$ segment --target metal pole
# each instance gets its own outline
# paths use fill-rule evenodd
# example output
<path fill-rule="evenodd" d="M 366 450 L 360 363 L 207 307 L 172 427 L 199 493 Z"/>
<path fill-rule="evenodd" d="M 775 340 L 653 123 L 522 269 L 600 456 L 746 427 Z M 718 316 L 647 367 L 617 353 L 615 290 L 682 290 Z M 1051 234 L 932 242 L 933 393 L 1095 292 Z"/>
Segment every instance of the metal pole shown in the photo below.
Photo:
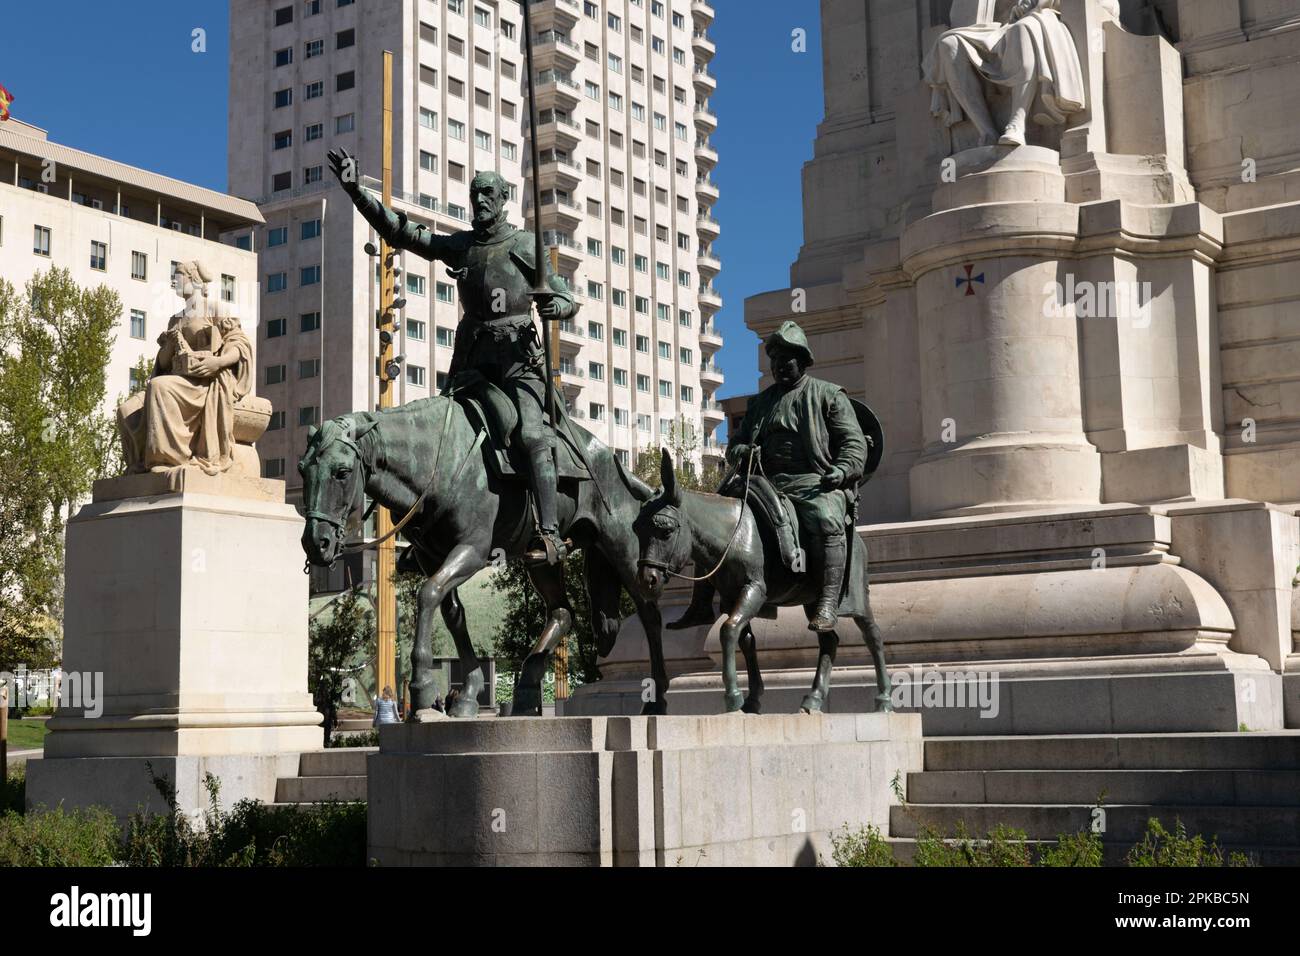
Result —
<path fill-rule="evenodd" d="M 395 683 L 396 631 L 396 597 L 393 579 L 395 568 L 395 539 L 389 538 L 378 546 L 376 559 L 377 677 L 377 692 L 381 695 L 384 687 L 392 687 Z M 383 410 L 393 405 L 394 382 L 389 376 L 389 365 L 393 358 L 394 324 L 393 307 L 395 281 L 393 263 L 396 250 L 381 240 L 380 248 L 381 280 L 379 330 L 381 337 L 379 360 L 379 408 Z M 386 208 L 392 208 L 393 54 L 385 49 L 383 53 L 382 124 L 382 202 Z M 392 529 L 393 520 L 388 508 L 376 508 L 376 535 L 382 538 Z"/>
<path fill-rule="evenodd" d="M 8 716 L 8 682 L 0 682 L 0 788 L 7 783 Z"/>
<path fill-rule="evenodd" d="M 535 94 L 536 78 L 533 50 L 533 34 L 529 0 L 521 0 L 525 49 L 526 67 L 528 78 L 529 122 L 532 171 L 532 192 L 534 216 L 535 269 L 534 298 L 540 306 L 541 296 L 550 294 L 544 249 L 541 221 L 540 152 L 537 135 L 538 113 Z M 545 386 L 545 407 L 553 432 L 558 419 L 553 375 L 547 375 Z M 555 351 L 552 346 L 552 336 L 540 316 L 545 363 L 548 370 L 553 368 Z M 558 453 L 554 445 L 552 450 L 553 458 Z"/>
<path fill-rule="evenodd" d="M 558 642 L 554 651 L 555 701 L 567 700 L 569 696 L 568 671 L 567 637 Z M 559 390 L 559 322 L 553 322 L 550 327 L 548 339 L 552 347 L 551 352 L 552 361 L 549 378 L 553 389 Z M 558 245 L 552 244 L 549 250 L 552 271 L 558 273 Z"/>

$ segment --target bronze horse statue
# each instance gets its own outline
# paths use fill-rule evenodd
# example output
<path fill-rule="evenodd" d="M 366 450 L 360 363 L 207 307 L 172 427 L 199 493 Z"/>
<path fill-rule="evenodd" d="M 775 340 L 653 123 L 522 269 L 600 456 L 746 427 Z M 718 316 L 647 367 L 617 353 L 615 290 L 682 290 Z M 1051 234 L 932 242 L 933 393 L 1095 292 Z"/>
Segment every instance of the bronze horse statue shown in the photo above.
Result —
<path fill-rule="evenodd" d="M 329 567 L 344 550 L 348 518 L 360 505 L 363 493 L 398 516 L 416 513 L 403 530 L 414 552 L 413 558 L 428 578 L 419 594 L 416 635 L 412 655 L 411 699 L 416 710 L 432 708 L 435 695 L 432 670 L 434 610 L 440 608 L 467 677 L 451 716 L 475 717 L 484 677 L 470 639 L 457 588 L 500 556 L 522 556 L 535 530 L 527 483 L 500 478 L 488 464 L 481 436 L 460 403 L 441 395 L 376 412 L 358 412 L 338 417 L 309 432 L 308 449 L 299 463 L 307 523 L 301 540 L 309 563 Z M 641 505 L 654 491 L 623 469 L 609 449 L 583 429 L 566 420 L 567 435 L 579 442 L 592 479 L 560 481 L 560 533 L 584 551 L 586 584 L 596 649 L 602 658 L 611 651 L 621 623 L 618 612 L 623 589 L 630 593 L 648 639 L 654 690 L 642 713 L 665 714 L 668 682 L 662 653 L 660 610 L 637 590 L 637 540 L 631 529 Z M 545 603 L 547 623 L 518 673 L 512 713 L 541 714 L 541 684 L 549 651 L 572 630 L 572 613 L 565 596 L 563 563 L 528 568 L 531 581 Z"/>
<path fill-rule="evenodd" d="M 760 713 L 763 686 L 751 622 L 766 606 L 812 606 L 820 592 L 820 569 L 812 559 L 806 573 L 795 574 L 783 564 L 773 534 L 739 498 L 681 490 L 668 450 L 661 451 L 661 491 L 642 506 L 634 527 L 640 545 L 639 578 L 643 592 L 658 601 L 669 576 L 677 576 L 688 562 L 702 575 L 715 568 L 710 579 L 728 612 L 720 631 L 725 712 Z M 845 582 L 845 591 L 856 595 L 852 617 L 872 655 L 876 677 L 876 710 L 892 711 L 890 679 L 885 664 L 882 634 L 872 615 L 867 594 L 866 547 L 856 534 L 849 534 L 852 556 Z M 819 654 L 812 687 L 799 706 L 804 713 L 823 711 L 829 696 L 832 671 L 839 639 L 833 630 L 819 633 Z M 748 697 L 742 697 L 737 681 L 736 652 L 738 645 L 744 655 L 748 674 Z M 848 580 L 849 574 L 860 576 L 858 581 Z"/>

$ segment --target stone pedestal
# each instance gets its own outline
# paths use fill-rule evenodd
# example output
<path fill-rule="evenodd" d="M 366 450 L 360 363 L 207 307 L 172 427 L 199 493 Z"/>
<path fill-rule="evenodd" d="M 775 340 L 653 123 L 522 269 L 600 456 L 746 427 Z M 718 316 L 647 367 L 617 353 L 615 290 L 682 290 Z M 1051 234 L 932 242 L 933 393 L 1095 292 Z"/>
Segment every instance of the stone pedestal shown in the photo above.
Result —
<path fill-rule="evenodd" d="M 922 768 L 920 721 L 915 715 L 838 714 L 776 716 L 495 718 L 387 726 L 380 729 L 380 752 L 368 758 L 369 857 L 384 865 L 511 865 L 666 866 L 811 865 L 830 855 L 830 835 L 843 826 L 886 825 L 894 781 Z"/>
<path fill-rule="evenodd" d="M 294 774 L 300 752 L 322 749 L 321 720 L 307 691 L 307 577 L 302 573 L 301 518 L 283 499 L 282 483 L 244 477 L 209 477 L 190 468 L 167 475 L 142 475 L 96 483 L 96 498 L 68 523 L 66 553 L 64 671 L 102 675 L 102 713 L 62 707 L 51 720 L 44 758 L 29 765 L 27 789 L 28 805 L 108 806 L 121 817 L 144 805 L 156 810 L 162 806 L 145 765 L 176 787 L 182 808 L 193 811 L 206 806 L 202 775 L 212 771 L 221 781 L 221 803 L 226 806 L 243 797 L 273 801 L 277 776 Z"/>

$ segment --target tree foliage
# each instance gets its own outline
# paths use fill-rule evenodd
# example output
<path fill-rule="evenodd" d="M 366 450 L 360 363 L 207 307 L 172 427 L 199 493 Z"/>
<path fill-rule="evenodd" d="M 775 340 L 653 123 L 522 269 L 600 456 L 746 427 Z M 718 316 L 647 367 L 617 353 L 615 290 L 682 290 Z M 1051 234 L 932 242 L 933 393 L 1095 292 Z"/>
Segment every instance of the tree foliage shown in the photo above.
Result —
<path fill-rule="evenodd" d="M 120 464 L 114 420 L 103 411 L 108 363 L 122 309 L 117 294 L 107 287 L 81 289 L 66 270 L 54 268 L 29 280 L 22 295 L 11 284 L 0 279 L 0 669 L 52 666 L 58 659 L 62 608 L 63 533 L 67 519 L 87 496 L 95 479 L 113 473 Z"/>
<path fill-rule="evenodd" d="M 338 708 L 348 673 L 347 669 L 361 651 L 374 644 L 375 632 L 371 601 L 364 588 L 358 587 L 343 592 L 332 604 L 329 615 L 309 623 L 308 682 L 314 704 L 324 717 L 323 727 L 324 739 L 327 744 L 338 721 Z"/>

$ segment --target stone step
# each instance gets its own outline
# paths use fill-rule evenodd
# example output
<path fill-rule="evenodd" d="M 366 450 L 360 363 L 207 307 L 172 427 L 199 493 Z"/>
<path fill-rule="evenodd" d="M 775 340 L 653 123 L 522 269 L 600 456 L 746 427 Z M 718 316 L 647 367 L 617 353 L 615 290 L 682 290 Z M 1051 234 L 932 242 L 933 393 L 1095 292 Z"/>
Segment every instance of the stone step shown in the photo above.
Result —
<path fill-rule="evenodd" d="M 1231 852 L 1247 853 L 1258 866 L 1300 866 L 1300 847 L 1252 846 L 1219 844 L 1226 862 Z M 904 865 L 914 865 L 917 845 L 917 841 L 912 838 L 888 838 L 895 860 Z M 1126 857 L 1133 844 L 1103 841 L 1102 866 L 1126 866 Z M 1027 841 L 1032 848 L 1035 856 L 1044 850 L 1055 845 L 1055 840 L 1041 841 Z"/>
<path fill-rule="evenodd" d="M 366 760 L 369 755 L 379 752 L 377 746 L 369 748 L 336 748 L 304 753 L 300 757 L 299 773 L 300 777 L 323 776 L 366 776 Z"/>
<path fill-rule="evenodd" d="M 367 778 L 363 776 L 311 776 L 307 777 L 281 778 L 277 781 L 275 803 L 312 803 L 330 800 L 351 801 L 365 801 L 367 797 Z"/>
<path fill-rule="evenodd" d="M 1215 837 L 1222 844 L 1300 848 L 1300 810 L 1293 806 L 1284 807 L 1117 804 L 1105 806 L 1104 841 L 1131 845 L 1141 840 L 1150 818 L 1158 818 L 1166 829 L 1172 831 L 1177 818 L 1183 822 L 1189 836 L 1202 835 L 1208 840 Z M 954 835 L 962 823 L 971 836 L 983 835 L 999 824 L 1023 831 L 1029 840 L 1050 840 L 1091 829 L 1094 807 L 1088 804 L 1049 805 L 1015 804 L 953 804 L 914 804 L 890 807 L 890 836 L 915 838 L 926 825 L 945 838 Z"/>
<path fill-rule="evenodd" d="M 1120 804 L 1300 807 L 1300 770 L 946 770 L 909 774 L 907 788 L 908 800 L 915 804 L 1028 804 Z"/>
<path fill-rule="evenodd" d="M 1274 731 L 1257 733 L 986 737 L 927 738 L 924 746 L 926 770 L 1030 770 L 1048 768 L 1059 770 L 1154 770 L 1206 770 L 1237 769 L 1300 770 L 1300 731 Z"/>

